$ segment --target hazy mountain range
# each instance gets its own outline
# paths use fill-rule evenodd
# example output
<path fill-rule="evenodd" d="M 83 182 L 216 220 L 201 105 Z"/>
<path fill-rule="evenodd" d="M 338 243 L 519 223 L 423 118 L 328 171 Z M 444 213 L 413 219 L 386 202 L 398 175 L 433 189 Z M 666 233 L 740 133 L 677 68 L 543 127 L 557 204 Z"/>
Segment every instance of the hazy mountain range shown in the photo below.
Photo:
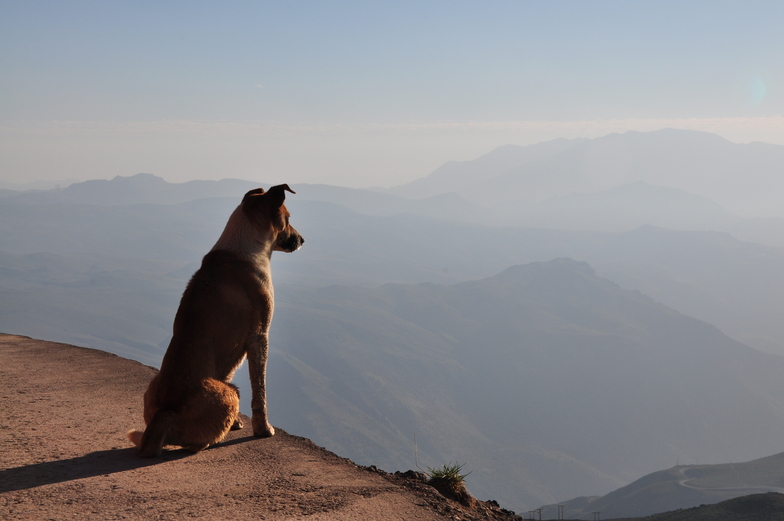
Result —
<path fill-rule="evenodd" d="M 422 466 L 459 461 L 472 470 L 468 487 L 476 494 L 520 511 L 578 496 L 605 494 L 657 469 L 686 464 L 749 460 L 782 451 L 777 436 L 784 424 L 783 358 L 750 347 L 784 355 L 784 258 L 778 218 L 738 217 L 742 206 L 713 197 L 722 187 L 699 191 L 698 185 L 666 169 L 710 166 L 722 159 L 722 176 L 745 175 L 750 187 L 784 165 L 776 159 L 784 147 L 733 144 L 702 133 L 666 131 L 586 140 L 558 140 L 529 147 L 503 147 L 472 162 L 446 164 L 425 179 L 387 191 L 298 184 L 287 202 L 294 224 L 308 240 L 301 252 L 273 255 L 277 303 L 270 374 L 272 422 L 362 463 L 403 470 L 414 467 L 414 432 Z M 246 190 L 269 183 L 232 180 L 171 184 L 147 173 L 35 192 L 5 191 L 0 199 L 0 331 L 100 348 L 157 366 L 165 349 L 181 292 Z M 751 151 L 762 151 L 742 169 L 730 170 Z M 779 196 L 776 182 L 769 183 L 765 197 Z M 538 219 L 538 228 L 520 226 Z"/>
<path fill-rule="evenodd" d="M 670 129 L 656 131 L 612 134 L 597 139 L 555 140 L 527 147 L 505 146 L 473 161 L 448 163 L 424 178 L 393 189 L 393 193 L 428 197 L 451 191 L 486 205 L 521 205 L 576 193 L 594 193 L 641 181 L 702 195 L 740 215 L 757 217 L 784 216 L 780 201 L 784 188 L 781 166 L 784 162 L 784 146 L 761 143 L 735 144 L 710 133 Z"/>
<path fill-rule="evenodd" d="M 722 330 L 746 344 L 771 352 L 784 354 L 784 324 L 777 318 L 784 314 L 784 250 L 740 241 L 722 233 L 673 231 L 646 226 L 624 233 L 577 232 L 461 224 L 409 214 L 383 216 L 362 214 L 330 202 L 299 200 L 300 186 L 297 195 L 289 197 L 289 206 L 308 240 L 308 248 L 290 256 L 274 257 L 277 282 L 322 285 L 338 283 L 431 282 L 447 283 L 490 276 L 511 265 L 568 256 L 589 263 L 601 274 L 629 289 L 637 289 L 678 310 L 720 326 Z M 79 257 L 99 255 L 107 269 L 116 257 L 127 270 L 129 258 L 169 263 L 152 274 L 158 276 L 177 270 L 176 288 L 193 272 L 219 235 L 238 197 L 204 199 L 171 205 L 141 204 L 111 206 L 60 203 L 20 204 L 12 199 L 0 200 L 0 251 L 16 254 L 43 252 Z M 149 181 L 146 176 L 137 176 L 142 183 Z"/>

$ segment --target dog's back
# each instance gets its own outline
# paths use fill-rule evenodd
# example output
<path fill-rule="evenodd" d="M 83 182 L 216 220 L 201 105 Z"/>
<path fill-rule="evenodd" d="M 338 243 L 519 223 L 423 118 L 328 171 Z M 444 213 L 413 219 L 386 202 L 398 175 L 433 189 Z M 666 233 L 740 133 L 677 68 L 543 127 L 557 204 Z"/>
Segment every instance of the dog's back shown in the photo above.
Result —
<path fill-rule="evenodd" d="M 259 270 L 248 260 L 240 258 L 232 252 L 217 250 L 209 252 L 203 259 L 201 268 L 194 274 L 186 288 L 174 321 L 173 336 L 162 363 L 161 371 L 172 386 L 177 385 L 178 375 L 188 371 L 188 377 L 230 379 L 245 355 L 245 344 L 248 336 L 257 333 L 257 328 L 272 315 L 272 297 L 266 289 L 268 274 Z"/>

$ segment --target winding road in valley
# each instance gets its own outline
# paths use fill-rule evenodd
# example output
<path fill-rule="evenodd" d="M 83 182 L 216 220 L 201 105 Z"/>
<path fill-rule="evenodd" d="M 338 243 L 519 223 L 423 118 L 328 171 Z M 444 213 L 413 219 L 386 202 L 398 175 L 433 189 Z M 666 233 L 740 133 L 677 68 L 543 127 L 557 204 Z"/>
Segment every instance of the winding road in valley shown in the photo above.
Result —
<path fill-rule="evenodd" d="M 771 486 L 757 485 L 747 485 L 731 487 L 702 487 L 688 483 L 700 479 L 687 476 L 687 471 L 693 469 L 693 466 L 679 466 L 674 469 L 677 473 L 679 478 L 677 482 L 680 486 L 687 488 L 704 492 L 725 492 L 740 493 L 737 495 L 743 495 L 755 493 L 771 492 L 784 493 L 784 488 Z M 740 475 L 738 475 L 738 480 L 742 482 Z"/>

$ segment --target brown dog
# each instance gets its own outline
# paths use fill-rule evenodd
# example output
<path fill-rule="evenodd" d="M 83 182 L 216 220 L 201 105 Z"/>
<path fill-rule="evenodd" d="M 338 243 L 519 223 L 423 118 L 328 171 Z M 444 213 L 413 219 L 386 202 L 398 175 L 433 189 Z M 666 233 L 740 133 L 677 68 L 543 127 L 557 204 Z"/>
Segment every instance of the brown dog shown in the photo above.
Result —
<path fill-rule="evenodd" d="M 159 372 L 152 380 L 144 396 L 145 432 L 131 431 L 128 438 L 138 446 L 140 457 L 157 457 L 165 445 L 177 445 L 196 452 L 222 440 L 231 428 L 240 429 L 238 388 L 229 382 L 247 355 L 252 391 L 252 422 L 254 435 L 264 437 L 275 435 L 268 420 L 266 394 L 266 367 L 268 352 L 268 333 L 273 313 L 274 298 L 269 259 L 273 251 L 293 252 L 300 248 L 304 240 L 289 223 L 289 213 L 284 204 L 285 190 L 294 193 L 286 184 L 272 187 L 266 194 L 261 188 L 249 191 L 231 216 L 224 231 L 213 248 L 203 259 L 201 267 L 192 277 L 184 292 L 174 321 L 173 335 Z"/>

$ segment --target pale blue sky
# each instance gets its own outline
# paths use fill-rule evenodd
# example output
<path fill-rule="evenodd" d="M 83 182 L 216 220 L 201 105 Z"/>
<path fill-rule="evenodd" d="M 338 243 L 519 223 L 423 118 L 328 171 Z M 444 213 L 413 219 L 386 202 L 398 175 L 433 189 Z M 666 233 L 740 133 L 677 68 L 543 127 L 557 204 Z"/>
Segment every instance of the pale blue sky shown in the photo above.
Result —
<path fill-rule="evenodd" d="M 556 137 L 596 137 L 613 131 L 650 130 L 670 126 L 713 131 L 739 143 L 755 140 L 784 144 L 784 2 L 634 2 L 630 1 L 594 2 L 225 2 L 45 2 L 0 0 L 0 181 L 17 182 L 42 178 L 107 178 L 149 171 L 171 181 L 228 177 L 337 183 L 354 186 L 395 185 L 426 174 L 447 160 L 468 160 L 506 143 L 528 144 Z"/>

